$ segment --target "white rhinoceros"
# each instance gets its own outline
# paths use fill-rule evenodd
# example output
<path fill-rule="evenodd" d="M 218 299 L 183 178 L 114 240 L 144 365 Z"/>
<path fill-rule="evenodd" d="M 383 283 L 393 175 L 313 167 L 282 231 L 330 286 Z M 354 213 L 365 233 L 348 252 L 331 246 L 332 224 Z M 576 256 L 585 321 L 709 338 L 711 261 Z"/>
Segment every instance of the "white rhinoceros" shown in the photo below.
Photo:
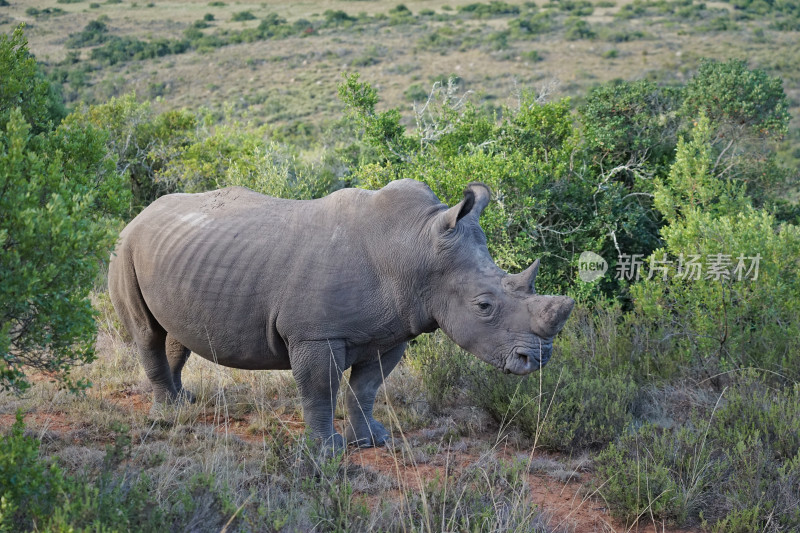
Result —
<path fill-rule="evenodd" d="M 399 180 L 377 191 L 343 189 L 319 200 L 299 201 L 272 198 L 238 186 L 199 194 L 174 194 L 162 197 L 145 209 L 123 230 L 110 265 L 109 290 L 115 308 L 135 342 L 158 403 L 192 396 L 181 388 L 181 371 L 191 351 L 218 364 L 243 369 L 291 369 L 302 397 L 303 415 L 313 435 L 340 450 L 346 442 L 364 446 L 384 444 L 389 433 L 372 415 L 376 391 L 401 358 L 408 340 L 439 327 L 462 348 L 504 371 L 524 375 L 542 367 L 551 355 L 553 337 L 561 330 L 575 303 L 569 297 L 536 295 L 534 286 L 539 260 L 524 272 L 510 276 L 492 262 L 478 218 L 490 199 L 489 187 L 474 182 L 465 189 L 463 200 L 450 209 L 424 184 L 413 180 Z M 350 421 L 345 440 L 334 430 L 333 413 L 342 371 L 352 368 L 346 402 Z"/>

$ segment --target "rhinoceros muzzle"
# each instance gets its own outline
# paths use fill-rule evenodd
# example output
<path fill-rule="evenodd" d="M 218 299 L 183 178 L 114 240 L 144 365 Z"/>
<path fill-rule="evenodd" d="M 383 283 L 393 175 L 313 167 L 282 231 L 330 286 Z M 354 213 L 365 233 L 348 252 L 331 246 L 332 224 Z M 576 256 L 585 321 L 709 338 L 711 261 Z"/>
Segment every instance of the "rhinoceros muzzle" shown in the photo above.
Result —
<path fill-rule="evenodd" d="M 510 374 L 525 375 L 540 369 L 546 365 L 549 360 L 552 353 L 552 340 L 541 341 L 539 345 L 531 349 L 525 349 L 521 348 L 515 349 L 507 360 L 503 369 L 505 373 Z"/>

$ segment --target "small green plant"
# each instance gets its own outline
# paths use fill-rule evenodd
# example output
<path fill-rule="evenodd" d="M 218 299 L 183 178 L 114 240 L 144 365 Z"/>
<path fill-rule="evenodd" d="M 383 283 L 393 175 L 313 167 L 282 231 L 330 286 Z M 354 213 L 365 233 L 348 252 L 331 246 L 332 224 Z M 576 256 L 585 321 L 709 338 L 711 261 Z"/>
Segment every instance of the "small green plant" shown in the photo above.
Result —
<path fill-rule="evenodd" d="M 31 528 L 32 524 L 51 514 L 58 498 L 62 496 L 61 492 L 66 488 L 62 472 L 55 464 L 39 460 L 39 443 L 36 439 L 24 435 L 25 426 L 21 412 L 17 412 L 16 419 L 9 434 L 3 437 L 0 442 L 0 498 L 2 502 L 2 514 L 0 514 L 0 530 L 7 531 Z"/>
<path fill-rule="evenodd" d="M 473 3 L 462 5 L 457 8 L 459 13 L 466 15 L 472 18 L 487 18 L 508 15 L 516 15 L 520 13 L 520 7 L 500 0 L 492 0 L 488 3 Z"/>
<path fill-rule="evenodd" d="M 421 83 L 416 83 L 409 86 L 404 92 L 404 97 L 407 101 L 414 102 L 423 102 L 428 99 L 429 91 L 424 88 Z"/>
<path fill-rule="evenodd" d="M 522 58 L 527 61 L 534 62 L 539 62 L 544 60 L 544 58 L 540 52 L 536 50 L 530 50 L 521 54 Z"/>
<path fill-rule="evenodd" d="M 575 17 L 571 17 L 565 21 L 565 38 L 568 40 L 572 40 L 591 39 L 597 35 L 593 30 L 588 22 L 582 19 Z"/>
<path fill-rule="evenodd" d="M 79 48 L 98 45 L 107 42 L 110 38 L 107 24 L 103 21 L 98 19 L 94 21 L 89 22 L 81 32 L 71 35 L 65 44 L 69 48 Z"/>
<path fill-rule="evenodd" d="M 255 20 L 257 17 L 250 11 L 241 11 L 233 14 L 230 20 L 235 22 L 239 21 L 244 21 Z"/>

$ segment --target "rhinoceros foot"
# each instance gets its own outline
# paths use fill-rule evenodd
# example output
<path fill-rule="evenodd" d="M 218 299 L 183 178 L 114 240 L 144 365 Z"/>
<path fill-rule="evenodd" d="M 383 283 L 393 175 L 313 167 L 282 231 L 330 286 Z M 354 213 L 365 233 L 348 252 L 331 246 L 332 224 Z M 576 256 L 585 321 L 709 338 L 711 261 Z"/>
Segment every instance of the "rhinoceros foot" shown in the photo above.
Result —
<path fill-rule="evenodd" d="M 335 433 L 326 438 L 321 438 L 312 434 L 310 441 L 306 441 L 310 444 L 309 450 L 315 454 L 319 454 L 324 457 L 329 457 L 338 455 L 344 452 L 346 448 L 346 443 L 344 437 L 337 433 Z"/>
<path fill-rule="evenodd" d="M 365 448 L 383 446 L 391 439 L 391 435 L 381 423 L 372 419 L 368 425 L 365 423 L 354 429 L 353 425 L 348 425 L 346 432 L 346 440 L 348 444 L 361 448 Z"/>
<path fill-rule="evenodd" d="M 178 393 L 175 403 L 183 403 L 196 404 L 196 396 L 191 392 L 185 389 L 181 389 Z"/>

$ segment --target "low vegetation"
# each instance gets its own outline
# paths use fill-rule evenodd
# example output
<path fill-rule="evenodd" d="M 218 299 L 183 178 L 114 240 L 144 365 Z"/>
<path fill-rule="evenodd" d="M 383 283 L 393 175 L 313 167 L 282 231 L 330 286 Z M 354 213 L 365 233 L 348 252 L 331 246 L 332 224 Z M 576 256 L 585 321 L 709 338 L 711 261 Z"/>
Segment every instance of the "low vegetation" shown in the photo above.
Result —
<path fill-rule="evenodd" d="M 8 530 L 307 530 L 559 530 L 565 525 L 532 504 L 530 486 L 536 453 L 592 458 L 559 479 L 586 476 L 586 498 L 600 498 L 621 527 L 647 523 L 712 531 L 794 531 L 800 529 L 800 394 L 797 358 L 800 333 L 800 212 L 790 110 L 798 104 L 787 96 L 779 68 L 758 69 L 739 59 L 701 59 L 681 78 L 602 82 L 571 98 L 523 88 L 502 104 L 464 90 L 471 83 L 455 76 L 409 77 L 393 106 L 380 102 L 384 90 L 353 71 L 338 80 L 338 118 L 311 124 L 299 120 L 267 125 L 234 109 L 165 108 L 132 92 L 68 107 L 70 91 L 112 66 L 265 40 L 314 39 L 426 25 L 412 45 L 423 55 L 478 49 L 494 54 L 523 51 L 533 64 L 548 58 L 541 35 L 613 45 L 596 52 L 596 61 L 615 61 L 628 41 L 649 38 L 638 26 L 607 26 L 592 17 L 603 8 L 628 25 L 640 19 L 722 32 L 757 19 L 770 31 L 795 32 L 799 11 L 789 3 L 732 2 L 730 10 L 684 1 L 636 1 L 621 6 L 572 0 L 548 4 L 492 2 L 418 11 L 399 5 L 380 13 L 353 15 L 337 9 L 293 21 L 247 6 L 201 18 L 176 37 L 117 36 L 111 19 L 97 18 L 66 40 L 74 51 L 56 65 L 31 57 L 23 27 L 0 40 L 0 121 L 0 385 L 0 415 L 8 427 L 0 447 L 0 530 Z M 147 396 L 132 347 L 109 305 L 103 271 L 115 235 L 125 222 L 160 195 L 238 185 L 286 198 L 316 198 L 345 186 L 377 188 L 402 177 L 422 180 L 448 205 L 458 201 L 467 182 L 487 182 L 495 198 L 481 218 L 493 257 L 502 268 L 515 272 L 541 256 L 538 292 L 568 294 L 579 301 L 546 369 L 525 378 L 500 374 L 459 349 L 440 332 L 415 339 L 402 366 L 384 387 L 380 416 L 391 421 L 396 440 L 384 469 L 359 463 L 356 454 L 322 458 L 295 428 L 300 408 L 291 378 L 283 373 L 247 373 L 190 360 L 184 381 L 198 394 L 199 404 L 152 416 L 133 403 Z M 345 67 L 415 69 L 392 61 L 394 51 L 374 44 Z M 586 279 L 585 250 L 602 256 L 606 274 Z M 76 429 L 55 431 L 40 423 L 44 412 Z M 441 467 L 439 477 L 422 479 L 426 464 Z M 408 468 L 421 478 L 413 482 L 400 473 Z M 414 101 L 412 115 L 397 105 Z M 203 10 L 227 8 L 214 1 Z"/>

